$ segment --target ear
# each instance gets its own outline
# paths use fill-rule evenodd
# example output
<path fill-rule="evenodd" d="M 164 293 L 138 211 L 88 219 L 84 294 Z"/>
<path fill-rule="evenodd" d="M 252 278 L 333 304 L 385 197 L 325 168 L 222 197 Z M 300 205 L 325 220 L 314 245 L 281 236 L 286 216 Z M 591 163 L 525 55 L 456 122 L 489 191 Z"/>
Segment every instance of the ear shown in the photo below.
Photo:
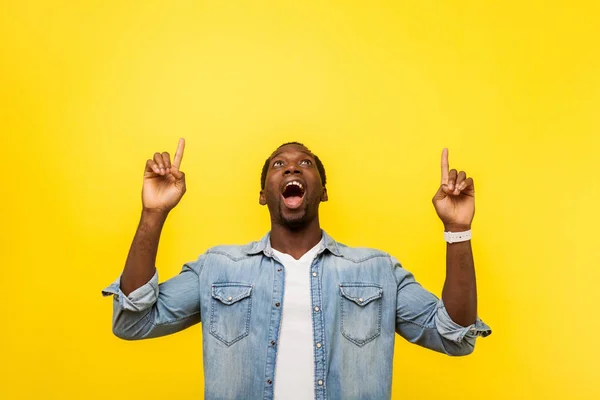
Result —
<path fill-rule="evenodd" d="M 259 204 L 263 206 L 267 204 L 266 197 L 263 190 L 260 191 L 259 200 Z"/>
<path fill-rule="evenodd" d="M 323 188 L 323 191 L 321 195 L 321 202 L 325 202 L 328 201 L 328 197 L 327 190 L 326 188 Z"/>

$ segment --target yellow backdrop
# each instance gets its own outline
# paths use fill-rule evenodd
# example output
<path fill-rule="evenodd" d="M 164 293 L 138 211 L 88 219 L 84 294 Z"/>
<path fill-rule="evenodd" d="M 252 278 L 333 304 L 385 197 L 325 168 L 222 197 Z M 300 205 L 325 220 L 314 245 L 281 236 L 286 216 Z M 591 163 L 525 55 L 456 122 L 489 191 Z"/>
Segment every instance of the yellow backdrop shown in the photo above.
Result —
<path fill-rule="evenodd" d="M 145 160 L 158 150 L 174 151 L 180 135 L 188 140 L 182 168 L 187 174 L 188 192 L 167 222 L 159 250 L 158 265 L 162 280 L 170 277 L 213 244 L 250 242 L 269 230 L 268 211 L 258 205 L 259 177 L 263 161 L 275 146 L 290 139 L 304 142 L 324 160 L 329 177 L 329 202 L 322 206 L 322 226 L 338 240 L 350 245 L 376 247 L 394 254 L 429 289 L 440 295 L 445 272 L 443 232 L 430 201 L 439 183 L 439 160 L 442 147 L 449 146 L 451 167 L 466 170 L 475 180 L 477 193 L 474 232 L 480 315 L 495 331 L 467 358 L 449 358 L 397 340 L 392 397 L 399 399 L 548 399 L 599 399 L 599 233 L 600 59 L 598 49 L 600 11 L 594 1 L 511 1 L 485 5 L 478 1 L 299 2 L 113 1 L 94 2 L 4 0 L 0 6 L 0 103 L 2 220 L 0 262 L 0 399 L 101 399 L 202 398 L 201 326 L 170 337 L 133 343 L 118 340 L 111 332 L 111 300 L 102 298 L 99 291 L 120 273 L 139 217 L 141 181 Z"/>

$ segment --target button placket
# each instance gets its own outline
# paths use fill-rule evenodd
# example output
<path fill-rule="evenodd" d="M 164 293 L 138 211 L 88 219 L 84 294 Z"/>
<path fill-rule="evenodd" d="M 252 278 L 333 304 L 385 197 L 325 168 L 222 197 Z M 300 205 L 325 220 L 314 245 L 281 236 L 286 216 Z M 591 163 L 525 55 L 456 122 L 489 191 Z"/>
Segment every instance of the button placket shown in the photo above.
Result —
<path fill-rule="evenodd" d="M 314 378 L 316 379 L 315 396 L 315 400 L 320 400 L 325 399 L 325 363 L 326 365 L 324 346 L 324 317 L 321 311 L 322 305 L 322 289 L 321 284 L 322 279 L 319 279 L 320 270 L 322 258 L 317 256 L 313 262 L 310 274 L 313 279 L 310 279 L 311 293 L 311 299 L 313 310 L 312 316 L 313 328 L 313 343 L 315 354 L 314 363 L 315 361 L 315 373 Z"/>
<path fill-rule="evenodd" d="M 281 326 L 281 310 L 285 281 L 285 272 L 282 265 L 275 259 L 273 259 L 273 263 L 276 273 L 274 274 L 273 287 L 273 297 L 275 301 L 272 303 L 271 314 L 271 323 L 269 329 L 269 340 L 267 345 L 268 351 L 268 357 L 266 374 L 264 384 L 265 382 L 265 395 L 273 397 L 276 356 L 277 356 L 277 352 L 278 338 Z"/>

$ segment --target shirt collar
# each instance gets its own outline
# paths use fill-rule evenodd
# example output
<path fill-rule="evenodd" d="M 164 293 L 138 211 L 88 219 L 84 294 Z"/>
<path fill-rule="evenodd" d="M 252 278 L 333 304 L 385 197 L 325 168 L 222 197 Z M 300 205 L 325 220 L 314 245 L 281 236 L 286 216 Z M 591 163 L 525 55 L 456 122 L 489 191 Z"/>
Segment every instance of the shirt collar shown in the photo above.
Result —
<path fill-rule="evenodd" d="M 270 232 L 268 232 L 260 241 L 252 243 L 248 247 L 245 251 L 247 255 L 255 255 L 263 252 L 266 256 L 271 257 L 273 256 L 273 251 L 271 247 L 270 240 Z M 337 242 L 322 229 L 323 241 L 323 247 L 319 250 L 317 254 L 321 253 L 325 250 L 329 250 L 333 255 L 340 257 L 342 256 L 339 250 L 339 246 Z"/>

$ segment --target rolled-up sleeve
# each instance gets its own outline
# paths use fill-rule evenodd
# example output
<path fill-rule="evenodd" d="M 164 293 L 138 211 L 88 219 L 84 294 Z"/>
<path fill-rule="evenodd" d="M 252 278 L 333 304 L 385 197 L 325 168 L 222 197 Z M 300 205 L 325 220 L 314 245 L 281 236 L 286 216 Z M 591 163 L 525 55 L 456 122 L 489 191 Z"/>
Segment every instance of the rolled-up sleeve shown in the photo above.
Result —
<path fill-rule="evenodd" d="M 197 261 L 185 264 L 179 274 L 162 283 L 158 284 L 158 272 L 145 284 L 132 292 L 127 297 L 120 288 L 120 277 L 102 291 L 103 296 L 113 295 L 113 315 L 112 326 L 113 332 L 117 337 L 128 340 L 144 339 L 168 335 L 180 331 L 200 322 L 199 274 L 203 266 L 204 256 L 200 256 Z"/>
<path fill-rule="evenodd" d="M 436 307 L 435 320 L 435 324 L 438 331 L 443 337 L 456 343 L 460 343 L 464 340 L 469 341 L 474 345 L 475 339 L 479 336 L 485 337 L 491 334 L 491 330 L 489 326 L 485 324 L 478 316 L 475 323 L 467 327 L 463 327 L 452 320 L 445 307 L 442 299 L 440 299 Z"/>
<path fill-rule="evenodd" d="M 158 273 L 156 270 L 153 277 L 144 285 L 136 289 L 127 296 L 121 291 L 120 285 L 121 275 L 110 285 L 101 291 L 104 296 L 114 295 L 114 300 L 118 302 L 120 307 L 125 310 L 140 312 L 152 307 L 157 301 L 159 292 L 158 283 Z"/>
<path fill-rule="evenodd" d="M 396 332 L 409 341 L 427 348 L 450 355 L 458 356 L 470 354 L 474 349 L 476 338 L 480 336 L 485 337 L 491 334 L 491 328 L 478 318 L 475 323 L 466 327 L 461 326 L 451 319 L 444 305 L 443 301 L 424 288 L 415 280 L 413 275 L 402 267 L 397 260 L 391 257 L 392 264 L 397 284 L 396 315 Z"/>

